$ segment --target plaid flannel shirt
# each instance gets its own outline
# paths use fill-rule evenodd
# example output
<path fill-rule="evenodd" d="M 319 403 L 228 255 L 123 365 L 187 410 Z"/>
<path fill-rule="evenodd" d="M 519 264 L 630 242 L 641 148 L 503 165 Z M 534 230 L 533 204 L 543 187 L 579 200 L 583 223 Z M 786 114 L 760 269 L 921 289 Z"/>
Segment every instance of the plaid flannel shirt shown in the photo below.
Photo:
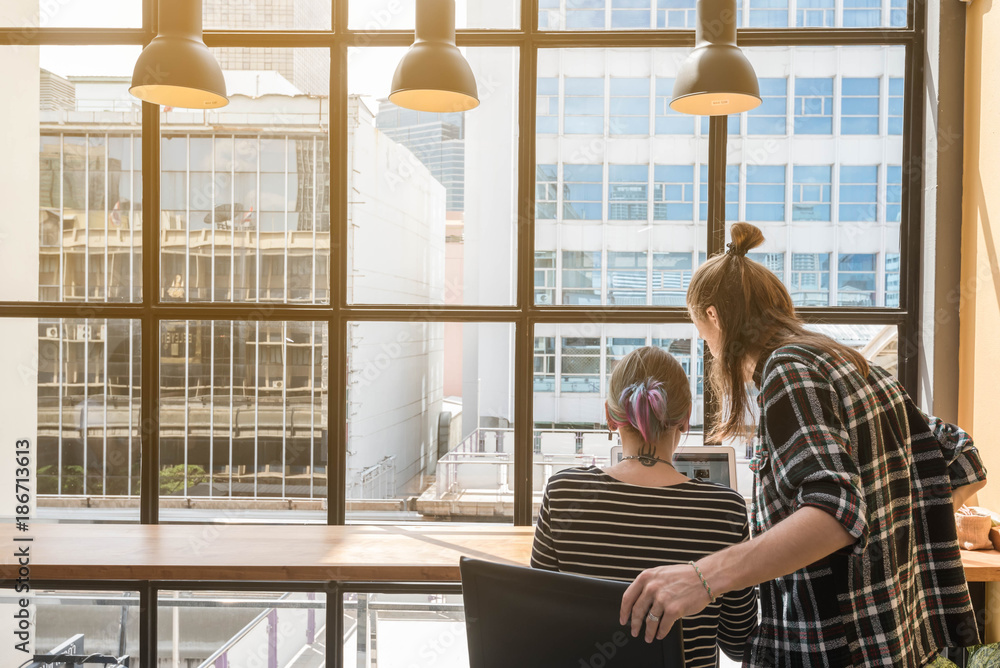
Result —
<path fill-rule="evenodd" d="M 758 364 L 754 380 L 760 389 L 757 448 L 751 466 L 755 473 L 751 518 L 753 532 L 758 535 L 804 506 L 819 507 L 834 516 L 856 540 L 854 544 L 796 572 L 760 585 L 761 621 L 758 632 L 748 643 L 744 666 L 764 668 L 897 666 L 918 668 L 930 662 L 940 648 L 973 645 L 979 638 L 957 542 L 951 493 L 954 488 L 985 479 L 985 470 L 970 437 L 964 431 L 922 413 L 891 374 L 873 364 L 866 381 L 850 362 L 802 345 L 782 346 Z"/>

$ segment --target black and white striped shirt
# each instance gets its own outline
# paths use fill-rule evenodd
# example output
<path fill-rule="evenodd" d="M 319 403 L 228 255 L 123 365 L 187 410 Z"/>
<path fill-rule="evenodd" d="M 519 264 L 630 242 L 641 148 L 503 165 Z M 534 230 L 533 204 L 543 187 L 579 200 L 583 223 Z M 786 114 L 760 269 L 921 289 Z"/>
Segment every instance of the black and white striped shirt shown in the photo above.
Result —
<path fill-rule="evenodd" d="M 749 538 L 746 504 L 736 491 L 716 484 L 695 480 L 664 487 L 646 487 L 616 480 L 595 466 L 563 470 L 550 478 L 544 493 L 535 534 L 531 560 L 532 567 L 629 582 L 645 569 L 662 565 L 685 564 Z M 704 668 L 718 666 L 717 645 L 733 660 L 742 660 L 746 640 L 757 626 L 757 602 L 756 587 L 726 593 L 699 614 L 682 620 L 686 668 Z"/>

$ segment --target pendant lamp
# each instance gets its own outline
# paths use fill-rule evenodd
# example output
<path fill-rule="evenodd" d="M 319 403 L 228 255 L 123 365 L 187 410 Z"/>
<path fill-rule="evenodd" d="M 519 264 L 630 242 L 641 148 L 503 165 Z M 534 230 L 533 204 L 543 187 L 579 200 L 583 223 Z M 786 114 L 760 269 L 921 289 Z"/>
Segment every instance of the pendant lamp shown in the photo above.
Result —
<path fill-rule="evenodd" d="M 437 112 L 455 112 L 468 110 L 479 106 L 477 86 L 471 68 L 455 44 L 455 0 L 416 0 L 416 18 L 415 41 L 399 63 L 394 73 L 389 100 L 398 106 L 420 111 Z"/>
<path fill-rule="evenodd" d="M 670 107 L 677 112 L 709 116 L 735 114 L 750 110 L 761 104 L 758 81 L 752 66 L 736 44 L 737 24 L 736 0 L 697 0 L 696 47 L 683 62 L 675 80 Z"/>
<path fill-rule="evenodd" d="M 161 0 L 159 4 L 159 27 L 157 36 L 142 50 L 134 69 L 130 93 L 141 100 L 165 106 L 196 109 L 220 108 L 228 104 L 224 77 L 220 66 L 203 41 L 202 18 L 202 0 Z"/>

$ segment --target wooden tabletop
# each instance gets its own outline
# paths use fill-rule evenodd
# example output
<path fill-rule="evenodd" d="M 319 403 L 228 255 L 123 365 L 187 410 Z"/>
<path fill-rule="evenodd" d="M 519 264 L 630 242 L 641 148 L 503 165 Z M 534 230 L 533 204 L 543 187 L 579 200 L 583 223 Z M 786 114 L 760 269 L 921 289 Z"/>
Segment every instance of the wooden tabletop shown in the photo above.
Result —
<path fill-rule="evenodd" d="M 0 530 L 0 579 L 17 577 L 15 547 L 29 545 L 31 580 L 90 580 L 94 579 L 173 580 L 382 581 L 460 581 L 459 560 L 460 555 L 518 565 L 528 565 L 533 531 L 531 527 L 484 525 L 425 526 L 197 525 L 32 524 L 28 533 L 18 533 L 11 524 L 2 524 Z M 14 542 L 14 538 L 33 537 L 31 542 Z"/>
<path fill-rule="evenodd" d="M 32 524 L 29 533 L 18 533 L 12 524 L 0 524 L 0 579 L 17 577 L 16 547 L 29 546 L 31 580 L 193 580 L 446 582 L 460 580 L 459 559 L 460 555 L 518 565 L 528 565 L 534 528 L 491 525 L 324 526 L 306 525 L 208 525 Z M 961 551 L 968 581 L 1000 581 L 1000 551 Z M 31 542 L 14 540 L 31 536 Z"/>
<path fill-rule="evenodd" d="M 971 582 L 993 582 L 1000 581 L 1000 553 L 996 550 L 982 550 L 972 551 L 962 550 L 961 554 L 967 580 Z"/>

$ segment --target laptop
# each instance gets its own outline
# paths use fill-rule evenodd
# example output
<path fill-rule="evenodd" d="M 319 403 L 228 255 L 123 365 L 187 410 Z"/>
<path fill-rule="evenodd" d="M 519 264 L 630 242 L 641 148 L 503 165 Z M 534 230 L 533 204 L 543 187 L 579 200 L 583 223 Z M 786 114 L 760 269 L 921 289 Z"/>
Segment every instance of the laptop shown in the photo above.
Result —
<path fill-rule="evenodd" d="M 462 556 L 460 565 L 471 668 L 579 668 L 583 666 L 599 666 L 603 668 L 675 668 L 684 666 L 681 622 L 676 623 L 664 639 L 647 644 L 644 639 L 645 625 L 636 639 L 632 637 L 628 626 L 621 626 L 618 620 L 622 597 L 629 583 L 484 561 Z"/>
<path fill-rule="evenodd" d="M 690 478 L 710 481 L 737 490 L 737 476 L 734 446 L 680 446 L 676 449 L 673 460 L 673 464 L 676 469 Z M 623 456 L 622 445 L 611 447 L 611 464 L 616 464 L 620 462 Z"/>

